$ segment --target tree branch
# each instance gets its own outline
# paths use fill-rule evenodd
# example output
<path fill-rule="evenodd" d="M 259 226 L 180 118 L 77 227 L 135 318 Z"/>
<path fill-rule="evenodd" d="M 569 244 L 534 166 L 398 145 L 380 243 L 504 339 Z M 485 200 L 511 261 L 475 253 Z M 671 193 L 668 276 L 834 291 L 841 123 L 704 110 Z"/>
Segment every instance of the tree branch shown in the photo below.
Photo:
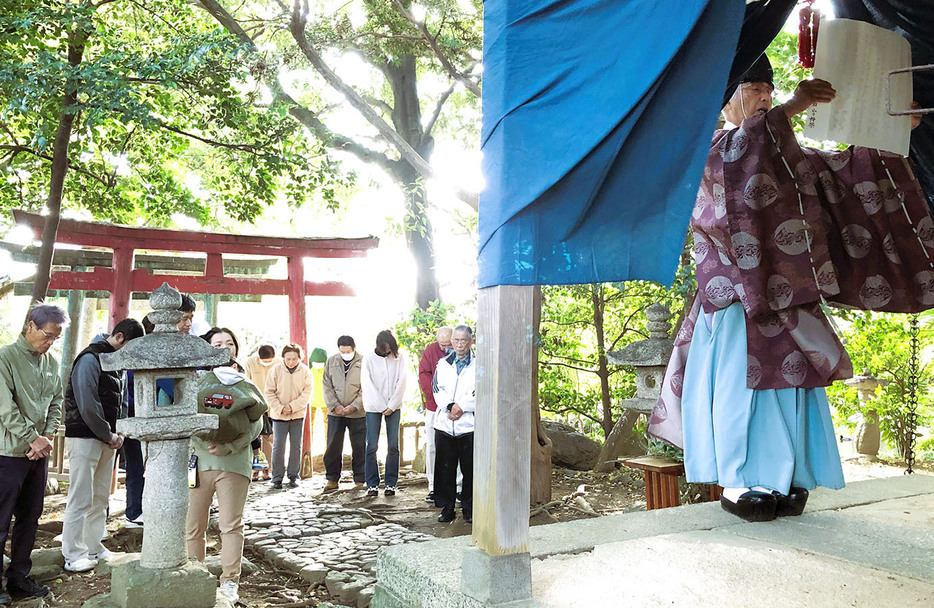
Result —
<path fill-rule="evenodd" d="M 53 157 L 38 152 L 27 147 L 18 145 L 11 145 L 1 144 L 0 149 L 10 151 L 10 158 L 11 162 L 19 153 L 26 153 L 51 162 Z M 112 188 L 115 184 L 115 179 L 109 179 L 93 173 L 77 165 L 69 159 L 68 162 L 68 168 L 76 172 L 87 176 L 99 182 L 107 188 Z"/>
<path fill-rule="evenodd" d="M 293 37 L 306 58 L 331 87 L 342 94 L 347 100 L 400 154 L 404 160 L 426 179 L 435 177 L 435 172 L 422 156 L 368 104 L 357 91 L 345 83 L 324 61 L 320 54 L 312 47 L 305 34 L 305 20 L 303 13 L 307 8 L 307 0 L 293 0 L 293 10 L 290 28 Z M 476 210 L 478 209 L 478 193 L 468 193 L 456 187 L 458 197 Z"/>
<path fill-rule="evenodd" d="M 388 171 L 393 169 L 394 161 L 385 155 L 360 144 L 348 137 L 334 133 L 321 121 L 315 113 L 294 99 L 284 91 L 276 75 L 271 75 L 263 80 L 272 93 L 275 100 L 287 106 L 289 114 L 308 129 L 327 147 L 352 154 L 362 161 L 375 164 Z M 197 0 L 198 4 L 229 32 L 235 36 L 253 53 L 259 55 L 259 51 L 254 41 L 233 17 L 224 8 L 217 0 Z"/>
<path fill-rule="evenodd" d="M 352 154 L 364 162 L 372 162 L 389 172 L 393 171 L 396 162 L 384 154 L 361 145 L 351 138 L 332 132 L 313 111 L 300 104 L 283 90 L 276 75 L 270 75 L 265 80 L 275 99 L 288 107 L 289 114 L 310 130 L 325 146 Z M 289 28 L 307 59 L 315 57 L 320 64 L 342 88 L 338 88 L 328 79 L 329 84 L 345 94 L 349 102 L 356 100 L 355 109 L 359 103 L 365 110 L 364 116 L 369 121 L 368 113 L 378 122 L 370 121 L 375 126 L 380 123 L 397 137 L 386 137 L 413 167 L 426 178 L 434 176 L 434 172 L 421 156 L 377 115 L 356 92 L 341 81 L 324 63 L 308 42 L 304 34 L 304 21 L 301 17 L 301 5 L 297 0 L 293 6 L 293 18 Z M 216 0 L 197 0 L 198 4 L 229 32 L 235 36 L 254 54 L 260 55 L 255 42 L 234 17 Z M 478 194 L 454 187 L 458 197 L 474 209 L 478 210 Z M 408 157 L 403 152 L 406 148 L 410 152 Z"/>
<path fill-rule="evenodd" d="M 160 123 L 161 127 L 171 132 L 203 142 L 213 146 L 245 152 L 252 154 L 256 154 L 257 149 L 263 147 L 255 144 L 232 144 L 203 137 L 183 130 L 165 123 Z"/>
<path fill-rule="evenodd" d="M 426 125 L 424 129 L 424 137 L 430 136 L 432 130 L 441 113 L 442 107 L 453 92 L 456 87 L 457 82 L 455 80 L 451 85 L 439 98 L 431 117 Z"/>
<path fill-rule="evenodd" d="M 416 19 L 412 13 L 406 8 L 400 0 L 392 0 L 400 14 L 416 28 L 421 32 L 424 39 L 429 45 L 444 69 L 453 79 L 460 82 L 472 93 L 477 97 L 481 97 L 481 92 L 478 84 L 457 70 L 451 63 L 438 43 L 436 37 L 430 34 L 425 23 Z"/>
<path fill-rule="evenodd" d="M 560 362 L 552 361 L 542 362 L 542 365 L 551 366 L 558 366 L 576 370 L 589 373 L 597 373 L 597 370 L 584 368 Z"/>
<path fill-rule="evenodd" d="M 363 95 L 363 99 L 367 102 L 376 107 L 384 111 L 386 114 L 391 115 L 393 110 L 389 104 L 384 101 L 369 95 Z"/>
<path fill-rule="evenodd" d="M 540 407 L 544 410 L 556 414 L 560 414 L 575 413 L 588 419 L 597 424 L 601 424 L 601 420 L 588 412 L 578 409 L 572 406 L 559 407 L 553 409 L 543 402 Z"/>

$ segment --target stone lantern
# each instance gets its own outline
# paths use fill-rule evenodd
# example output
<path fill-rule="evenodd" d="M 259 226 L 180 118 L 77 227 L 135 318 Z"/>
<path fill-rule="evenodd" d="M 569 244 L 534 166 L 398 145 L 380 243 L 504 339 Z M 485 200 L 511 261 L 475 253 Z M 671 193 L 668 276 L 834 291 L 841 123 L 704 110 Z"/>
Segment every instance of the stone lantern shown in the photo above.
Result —
<path fill-rule="evenodd" d="M 155 325 L 153 333 L 131 341 L 120 351 L 101 355 L 102 370 L 134 370 L 135 403 L 136 417 L 118 420 L 117 432 L 144 443 L 147 482 L 144 487 L 143 508 L 146 519 L 141 553 L 113 566 L 110 596 L 89 605 L 147 608 L 214 607 L 217 580 L 200 564 L 189 562 L 187 556 L 185 524 L 189 498 L 188 480 L 189 437 L 218 428 L 218 417 L 213 414 L 198 414 L 196 397 L 198 392 L 196 368 L 222 365 L 229 361 L 230 352 L 214 348 L 196 336 L 178 333 L 177 324 L 183 314 L 177 309 L 181 304 L 181 294 L 164 284 L 152 293 L 149 302 L 154 311 L 147 316 Z M 175 386 L 173 402 L 167 404 L 157 403 L 156 379 L 172 379 Z"/>
<path fill-rule="evenodd" d="M 669 338 L 670 323 L 668 322 L 671 316 L 669 308 L 657 302 L 646 309 L 647 326 L 649 333 L 648 339 L 631 343 L 619 351 L 614 351 L 607 354 L 608 360 L 611 364 L 633 366 L 636 376 L 636 392 L 632 398 L 622 400 L 621 405 L 624 409 L 631 410 L 644 414 L 650 415 L 659 398 L 665 371 L 675 342 Z"/>
<path fill-rule="evenodd" d="M 608 436 L 600 453 L 598 462 L 594 470 L 599 473 L 608 472 L 614 468 L 623 444 L 641 414 L 650 415 L 659 397 L 666 367 L 675 342 L 669 338 L 670 312 L 666 306 L 656 303 L 646 309 L 647 325 L 650 338 L 632 343 L 620 350 L 607 353 L 607 359 L 611 364 L 633 366 L 636 376 L 636 392 L 632 398 L 622 400 L 620 404 L 625 410 Z"/>
<path fill-rule="evenodd" d="M 877 410 L 871 408 L 870 402 L 876 399 L 876 390 L 887 383 L 887 381 L 871 376 L 868 370 L 864 370 L 863 373 L 845 381 L 846 385 L 857 389 L 861 409 L 860 414 L 861 419 L 857 426 L 856 435 L 856 450 L 858 454 L 874 457 L 878 455 L 881 443 L 881 432 Z"/>

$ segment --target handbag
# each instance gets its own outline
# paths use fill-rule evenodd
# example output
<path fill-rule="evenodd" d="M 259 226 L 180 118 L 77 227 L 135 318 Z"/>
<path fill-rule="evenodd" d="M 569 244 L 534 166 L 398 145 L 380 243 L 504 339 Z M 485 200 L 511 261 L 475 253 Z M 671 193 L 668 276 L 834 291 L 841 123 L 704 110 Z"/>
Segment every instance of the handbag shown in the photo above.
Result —
<path fill-rule="evenodd" d="M 260 435 L 267 436 L 273 434 L 273 429 L 272 420 L 269 418 L 268 413 L 264 413 L 262 420 L 263 420 L 262 429 Z"/>

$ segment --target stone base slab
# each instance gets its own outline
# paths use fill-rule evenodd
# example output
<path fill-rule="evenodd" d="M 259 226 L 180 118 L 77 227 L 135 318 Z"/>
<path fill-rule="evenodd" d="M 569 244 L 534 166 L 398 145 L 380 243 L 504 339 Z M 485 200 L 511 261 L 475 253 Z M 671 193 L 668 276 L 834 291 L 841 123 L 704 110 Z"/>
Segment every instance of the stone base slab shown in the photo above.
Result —
<path fill-rule="evenodd" d="M 214 608 L 217 602 L 217 579 L 201 564 L 190 562 L 177 568 L 163 570 L 143 568 L 137 559 L 130 559 L 113 567 L 109 600 L 112 604 L 121 608 Z"/>
<path fill-rule="evenodd" d="M 498 605 L 510 602 L 531 599 L 532 593 L 530 553 L 529 552 L 504 555 L 491 555 L 476 547 L 468 547 L 463 553 L 461 580 L 461 591 L 487 605 Z"/>
<path fill-rule="evenodd" d="M 635 606 L 682 605 L 723 607 L 722 599 L 744 585 L 757 585 L 760 597 L 774 597 L 779 588 L 783 607 L 855 605 L 847 601 L 812 602 L 808 593 L 862 579 L 867 582 L 860 588 L 870 596 L 876 587 L 903 601 L 899 605 L 929 605 L 916 599 L 934 597 L 934 568 L 929 560 L 934 550 L 934 522 L 929 515 L 934 507 L 934 475 L 917 474 L 850 483 L 840 492 L 819 488 L 812 492 L 804 515 L 762 523 L 747 523 L 723 511 L 719 504 L 707 503 L 573 521 L 530 528 L 530 546 L 534 599 L 503 604 L 499 608 L 568 608 L 572 606 Z M 471 537 L 453 537 L 421 543 L 406 543 L 380 549 L 377 554 L 377 583 L 371 605 L 376 608 L 483 608 L 490 605 L 464 593 L 462 569 L 470 567 L 457 557 L 471 548 Z M 756 578 L 737 579 L 748 568 L 742 563 L 718 570 L 723 576 L 716 593 L 711 593 L 714 567 L 696 557 L 718 552 L 720 546 L 735 547 L 754 547 L 748 553 L 766 561 L 780 550 L 808 560 L 809 567 L 793 577 L 785 573 L 786 565 L 768 564 Z M 660 577 L 651 587 L 628 571 L 637 569 L 633 564 Z M 660 590 L 675 598 L 638 597 L 629 602 L 620 591 L 651 593 Z M 685 563 L 673 564 L 671 555 L 677 555 Z M 661 555 L 659 547 L 671 548 L 669 554 Z M 820 577 L 807 573 L 822 568 Z M 619 563 L 631 564 L 622 572 Z"/>

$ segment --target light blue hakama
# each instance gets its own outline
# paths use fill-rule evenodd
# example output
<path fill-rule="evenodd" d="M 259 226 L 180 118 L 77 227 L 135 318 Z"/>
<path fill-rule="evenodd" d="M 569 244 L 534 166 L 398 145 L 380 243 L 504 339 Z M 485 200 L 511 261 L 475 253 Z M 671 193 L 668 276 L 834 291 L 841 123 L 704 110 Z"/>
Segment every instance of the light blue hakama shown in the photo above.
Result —
<path fill-rule="evenodd" d="M 696 483 L 716 483 L 728 489 L 761 486 L 786 493 L 791 485 L 811 489 L 818 485 L 836 489 L 844 488 L 844 479 L 828 402 L 824 388 L 800 389 L 795 388 L 756 390 L 747 388 L 746 324 L 742 304 L 736 303 L 712 315 L 711 330 L 702 315 L 698 320 L 690 346 L 683 386 L 683 419 L 685 468 L 688 481 Z"/>

